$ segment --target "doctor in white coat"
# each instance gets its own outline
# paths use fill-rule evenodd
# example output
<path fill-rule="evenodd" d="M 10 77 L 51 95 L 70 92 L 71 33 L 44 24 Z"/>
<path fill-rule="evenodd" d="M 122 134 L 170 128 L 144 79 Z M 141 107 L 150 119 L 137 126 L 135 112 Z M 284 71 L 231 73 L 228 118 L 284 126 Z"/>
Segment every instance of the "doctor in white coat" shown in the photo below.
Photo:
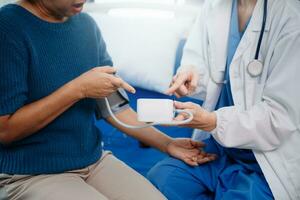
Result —
<path fill-rule="evenodd" d="M 215 151 L 219 156 L 218 160 L 195 168 L 187 167 L 182 163 L 173 158 L 169 158 L 156 165 L 149 173 L 149 178 L 170 200 L 185 199 L 287 199 L 300 199 L 300 67 L 300 0 L 208 0 L 205 4 L 185 47 L 182 62 L 170 88 L 167 93 L 182 96 L 198 94 L 204 101 L 202 107 L 192 103 L 175 103 L 176 108 L 191 110 L 194 114 L 194 120 L 186 126 L 210 132 L 212 136 L 207 142 L 207 151 Z M 231 104 L 221 106 L 223 92 L 228 99 L 232 99 Z M 176 118 L 180 120 L 186 116 L 180 115 Z M 235 30 L 235 19 L 239 30 Z M 236 41 L 240 35 L 240 40 Z"/>

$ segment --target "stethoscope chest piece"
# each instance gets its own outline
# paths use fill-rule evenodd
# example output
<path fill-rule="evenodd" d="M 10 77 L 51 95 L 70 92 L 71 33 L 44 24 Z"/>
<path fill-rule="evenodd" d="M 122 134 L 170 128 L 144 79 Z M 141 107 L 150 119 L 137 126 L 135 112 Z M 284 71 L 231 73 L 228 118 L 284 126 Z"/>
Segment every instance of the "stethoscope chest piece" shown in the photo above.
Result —
<path fill-rule="evenodd" d="M 263 65 L 261 61 L 254 59 L 256 60 L 251 61 L 247 67 L 247 71 L 250 76 L 253 77 L 257 77 L 261 75 L 263 70 Z"/>

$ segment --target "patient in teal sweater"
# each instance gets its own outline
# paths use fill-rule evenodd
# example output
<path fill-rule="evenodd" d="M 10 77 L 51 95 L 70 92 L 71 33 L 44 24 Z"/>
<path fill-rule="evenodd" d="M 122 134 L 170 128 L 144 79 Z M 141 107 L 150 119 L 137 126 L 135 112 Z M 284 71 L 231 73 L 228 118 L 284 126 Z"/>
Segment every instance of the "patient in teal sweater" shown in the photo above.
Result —
<path fill-rule="evenodd" d="M 11 4 L 0 8 L 0 163 L 0 198 L 15 199 L 126 199 L 164 199 L 166 198 L 145 179 L 116 158 L 109 152 L 102 151 L 101 140 L 101 132 L 94 125 L 95 119 L 94 115 L 97 105 L 95 99 L 116 96 L 122 100 L 122 95 L 118 91 L 122 88 L 130 92 L 134 92 L 134 88 L 121 79 L 114 76 L 116 69 L 112 67 L 113 63 L 107 52 L 104 40 L 96 24 L 90 16 L 81 12 L 85 1 L 65 0 L 54 0 L 50 1 L 38 0 L 24 0 L 16 4 Z M 174 139 L 167 136 L 152 127 L 139 130 L 130 130 L 120 126 L 101 110 L 102 116 L 110 123 L 126 133 L 177 158 L 191 165 L 197 165 L 205 155 L 210 159 L 214 159 L 214 155 L 204 154 L 199 148 L 204 144 L 187 139 Z M 138 124 L 136 114 L 128 105 L 123 105 L 114 111 L 119 119 L 130 124 Z"/>
<path fill-rule="evenodd" d="M 37 101 L 49 95 L 65 84 L 96 66 L 112 66 L 112 61 L 106 51 L 105 44 L 95 23 L 87 14 L 82 13 L 73 17 L 65 23 L 55 24 L 44 22 L 17 5 L 9 5 L 2 8 L 0 24 L 1 56 L 1 78 L 0 115 L 15 113 L 23 105 Z M 51 123 L 30 136 L 11 144 L 9 150 L 6 146 L 1 146 L 0 156 L 1 162 L 0 168 L 3 173 L 25 174 L 55 173 L 72 169 L 81 168 L 93 163 L 101 157 L 101 147 L 100 132 L 94 125 L 93 117 L 96 107 L 95 101 L 89 97 L 76 103 Z M 46 112 L 44 109 L 39 112 Z"/>

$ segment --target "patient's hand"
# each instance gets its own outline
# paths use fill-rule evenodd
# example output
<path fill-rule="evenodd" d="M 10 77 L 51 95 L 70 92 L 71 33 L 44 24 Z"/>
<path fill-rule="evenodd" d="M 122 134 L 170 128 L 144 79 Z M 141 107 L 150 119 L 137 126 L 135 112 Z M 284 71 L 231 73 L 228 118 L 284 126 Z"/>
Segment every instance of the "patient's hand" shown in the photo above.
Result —
<path fill-rule="evenodd" d="M 205 153 L 202 149 L 205 145 L 204 143 L 192 140 L 193 139 L 185 139 L 181 138 L 179 139 L 175 139 L 167 145 L 167 153 L 170 155 L 183 161 L 189 165 L 194 166 L 198 166 L 199 164 L 203 164 L 214 160 L 218 157 L 214 154 Z"/>
<path fill-rule="evenodd" d="M 135 93 L 135 89 L 130 85 L 126 82 L 120 78 L 115 76 L 116 70 L 115 68 L 107 66 L 103 67 L 96 67 L 84 73 L 70 82 L 74 85 L 81 89 L 80 90 L 82 98 L 103 98 L 109 96 L 120 88 L 122 88 L 132 93 Z"/>

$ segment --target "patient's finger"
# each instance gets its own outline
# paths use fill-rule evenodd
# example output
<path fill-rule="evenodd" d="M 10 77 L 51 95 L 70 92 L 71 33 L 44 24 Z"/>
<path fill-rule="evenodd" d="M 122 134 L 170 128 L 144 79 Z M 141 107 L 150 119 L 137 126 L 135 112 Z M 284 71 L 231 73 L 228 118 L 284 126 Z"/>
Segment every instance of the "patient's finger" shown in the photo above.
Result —
<path fill-rule="evenodd" d="M 129 92 L 134 93 L 136 92 L 134 88 L 126 82 L 120 78 L 116 77 L 115 76 L 112 80 L 112 84 L 118 87 L 118 88 L 122 88 L 128 91 Z"/>
<path fill-rule="evenodd" d="M 117 71 L 117 69 L 113 67 L 105 66 L 101 67 L 96 67 L 99 68 L 100 72 L 105 73 L 111 74 L 115 74 Z"/>
<path fill-rule="evenodd" d="M 207 145 L 204 143 L 199 141 L 191 140 L 190 141 L 191 145 L 197 148 L 203 148 Z"/>
<path fill-rule="evenodd" d="M 211 161 L 208 157 L 204 157 L 202 158 L 198 158 L 197 162 L 199 163 L 197 164 L 203 164 Z"/>
<path fill-rule="evenodd" d="M 202 164 L 213 161 L 217 159 L 217 156 L 214 154 L 207 154 L 206 156 L 200 155 L 202 156 L 198 156 L 198 161 L 197 159 L 198 164 Z"/>
<path fill-rule="evenodd" d="M 193 156 L 195 157 L 189 158 L 187 157 L 183 159 L 185 163 L 187 163 L 189 165 L 194 166 L 198 166 L 198 164 L 197 160 L 198 160 L 197 156 Z"/>

